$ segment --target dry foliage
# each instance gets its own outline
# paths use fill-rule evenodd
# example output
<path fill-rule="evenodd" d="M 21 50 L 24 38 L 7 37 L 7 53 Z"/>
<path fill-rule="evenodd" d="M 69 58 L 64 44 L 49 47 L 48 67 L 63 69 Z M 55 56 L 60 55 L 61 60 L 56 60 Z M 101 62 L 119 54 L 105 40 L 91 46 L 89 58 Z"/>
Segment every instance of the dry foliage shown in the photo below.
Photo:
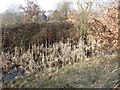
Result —
<path fill-rule="evenodd" d="M 72 64 L 74 63 L 81 62 L 86 58 L 85 54 L 83 50 L 84 50 L 84 46 L 83 48 L 81 40 L 79 40 L 79 44 L 76 46 L 77 45 L 72 46 L 70 42 L 71 41 L 66 42 L 65 44 L 61 42 L 53 44 L 52 46 L 47 47 L 43 47 L 43 45 L 38 46 L 34 44 L 33 46 L 32 44 L 32 48 L 30 48 L 25 52 L 24 53 L 24 48 L 20 48 L 16 47 L 13 53 L 11 53 L 8 51 L 7 53 L 3 52 L 1 53 L 0 57 L 3 63 L 2 64 L 2 70 L 4 74 L 8 73 L 11 70 L 16 67 L 16 68 L 20 66 L 24 71 L 25 69 L 25 72 L 29 71 L 31 73 L 35 71 L 40 71 L 45 69 L 46 68 L 59 68 L 68 64 Z"/>
<path fill-rule="evenodd" d="M 40 10 L 39 5 L 38 5 L 36 0 L 25 0 L 26 6 L 26 7 L 21 6 L 20 8 L 22 9 L 25 14 L 25 22 L 29 23 L 34 22 L 35 22 L 36 16 L 38 16 L 40 12 Z"/>
<path fill-rule="evenodd" d="M 119 49 L 118 44 L 118 9 L 115 3 L 117 2 L 112 2 L 108 5 L 100 5 L 101 11 L 101 16 L 97 17 L 93 16 L 95 15 L 90 15 L 90 19 L 89 22 L 91 27 L 93 31 L 93 36 L 96 41 L 101 45 L 101 49 L 107 52 L 113 52 Z"/>

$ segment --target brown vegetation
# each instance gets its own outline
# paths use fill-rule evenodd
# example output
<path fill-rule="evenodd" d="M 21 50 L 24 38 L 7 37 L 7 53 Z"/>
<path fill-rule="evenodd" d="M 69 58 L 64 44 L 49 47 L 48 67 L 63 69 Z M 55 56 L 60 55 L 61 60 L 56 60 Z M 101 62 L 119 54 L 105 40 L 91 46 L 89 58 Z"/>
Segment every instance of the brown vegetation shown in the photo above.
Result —
<path fill-rule="evenodd" d="M 75 36 L 73 36 L 70 35 L 70 32 L 73 32 L 73 34 L 74 35 L 75 32 L 76 34 L 76 32 L 73 28 L 73 31 L 72 29 L 74 25 L 72 23 L 62 22 L 55 22 L 51 23 L 47 22 L 44 22 L 40 23 L 22 24 L 14 26 L 4 27 L 2 29 L 2 34 L 3 32 L 2 37 L 3 37 L 2 44 L 2 49 L 4 50 L 8 50 L 9 48 L 9 50 L 15 47 L 16 46 L 22 46 L 26 48 L 27 49 L 30 43 L 31 44 L 40 44 L 44 43 L 44 45 L 47 41 L 48 44 L 51 44 L 57 41 L 59 41 L 63 39 L 63 41 L 69 37 L 78 38 L 75 34 Z"/>
<path fill-rule="evenodd" d="M 96 77 L 96 73 L 97 73 L 99 77 L 99 69 L 101 70 L 104 69 L 103 72 L 107 72 L 106 75 L 101 78 L 102 80 L 98 78 L 97 78 L 95 83 L 92 82 L 91 87 L 97 87 L 95 86 L 101 87 L 105 86 L 106 88 L 106 82 L 103 77 L 109 76 L 110 73 L 119 70 L 116 65 L 117 59 L 114 66 L 111 64 L 114 60 L 110 63 L 112 71 L 109 70 L 109 65 L 105 63 L 110 62 L 108 59 L 110 59 L 111 58 L 107 58 L 107 62 L 106 61 L 106 57 L 113 56 L 117 54 L 119 52 L 120 48 L 118 45 L 119 43 L 118 21 L 119 23 L 118 16 L 118 10 L 114 3 L 108 5 L 111 5 L 109 6 L 105 6 L 105 8 L 102 4 L 100 16 L 95 16 L 91 10 L 91 8 L 94 2 L 85 2 L 85 4 L 89 5 L 84 8 L 81 2 L 79 2 L 78 4 L 77 2 L 79 9 L 79 13 L 75 12 L 72 12 L 70 16 L 69 15 L 68 11 L 64 7 L 61 12 L 65 10 L 67 13 L 65 14 L 65 18 L 62 19 L 61 17 L 58 18 L 58 14 L 63 15 L 59 13 L 53 13 L 55 14 L 53 20 L 56 18 L 56 21 L 50 21 L 37 22 L 31 23 L 31 21 L 28 21 L 28 22 L 24 24 L 20 24 L 12 26 L 3 26 L 2 29 L 2 50 L 0 53 L 0 58 L 3 63 L 2 64 L 2 71 L 4 75 L 11 73 L 11 70 L 15 68 L 17 71 L 19 67 L 20 68 L 25 72 L 22 73 L 26 76 L 31 74 L 35 72 L 48 70 L 53 71 L 59 70 L 64 66 L 69 65 L 73 65 L 76 63 L 82 65 L 83 62 L 87 61 L 87 67 L 82 70 L 81 68 L 80 68 L 82 72 L 88 68 L 88 72 L 86 72 L 86 76 L 90 72 L 91 76 L 85 77 L 83 73 L 84 78 L 92 77 L 92 76 Z M 99 67 L 96 66 L 98 62 L 94 63 L 91 61 L 90 62 L 87 60 L 94 60 L 90 58 L 100 58 Z M 118 81 L 115 77 L 117 76 L 116 72 L 115 75 L 112 76 L 116 83 L 114 85 L 112 81 L 111 81 L 107 79 L 110 85 L 112 82 L 113 87 L 115 86 Z M 103 62 L 106 67 L 102 66 L 102 69 L 98 68 L 100 67 Z M 31 19 L 32 19 L 34 15 L 32 11 L 30 18 Z M 91 70 L 95 70 L 94 76 Z M 105 81 L 103 85 L 102 83 L 98 85 L 99 82 L 103 82 L 104 81 Z M 87 81 L 91 82 L 91 78 Z M 82 75 L 80 72 L 78 76 Z M 57 19 L 60 19 L 60 21 L 57 21 Z M 68 9 L 69 9 L 69 4 L 67 8 Z M 96 68 L 93 67 L 98 67 L 96 71 Z M 89 64 L 92 63 L 93 63 L 93 65 Z M 114 70 L 112 68 L 115 67 Z M 82 81 L 80 84 L 82 85 Z M 103 58 L 101 57 L 106 56 Z"/>

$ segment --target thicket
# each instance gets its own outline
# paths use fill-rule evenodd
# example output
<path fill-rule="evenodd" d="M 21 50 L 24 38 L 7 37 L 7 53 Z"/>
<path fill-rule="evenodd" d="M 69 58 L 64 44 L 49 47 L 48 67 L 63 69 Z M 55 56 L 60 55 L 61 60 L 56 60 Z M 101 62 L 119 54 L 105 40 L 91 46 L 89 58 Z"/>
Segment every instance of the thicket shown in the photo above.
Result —
<path fill-rule="evenodd" d="M 88 5 L 84 9 L 82 5 L 83 4 L 78 1 L 78 3 L 79 11 L 74 19 L 74 22 L 41 22 L 20 24 L 13 26 L 6 26 L 2 28 L 3 32 L 2 33 L 3 40 L 2 41 L 2 51 L 0 57 L 4 63 L 2 67 L 3 70 L 5 74 L 10 72 L 9 68 L 10 69 L 16 68 L 19 67 L 23 69 L 25 73 L 32 73 L 36 71 L 43 71 L 49 68 L 50 70 L 53 68 L 58 70 L 60 68 L 67 65 L 68 64 L 81 63 L 87 60 L 92 57 L 101 57 L 114 54 L 117 54 L 119 50 L 119 45 L 118 47 L 119 42 L 118 21 L 118 9 L 116 5 L 117 2 L 112 2 L 108 5 L 99 5 L 101 12 L 99 16 L 97 13 L 96 17 L 91 11 L 91 7 L 92 9 L 93 2 L 86 2 L 84 3 Z M 97 82 L 102 82 L 102 80 L 98 79 L 98 81 L 92 85 L 97 85 Z M 87 70 L 92 73 L 93 68 L 91 70 Z M 110 73 L 108 68 L 108 73 L 105 77 Z M 104 68 L 105 69 L 109 67 L 109 65 Z M 115 81 L 115 86 L 117 82 L 118 81 Z M 65 17 L 65 21 L 67 18 L 69 17 Z M 102 61 L 103 62 L 105 58 L 103 58 Z M 116 69 L 118 67 L 115 67 L 115 71 Z M 102 86 L 106 85 L 107 81 L 106 83 Z M 95 67 L 97 66 L 95 63 Z M 117 76 L 117 74 L 114 75 Z"/>
<path fill-rule="evenodd" d="M 64 42 L 68 39 L 66 38 L 71 38 L 72 42 L 76 42 L 74 41 L 78 40 L 79 34 L 76 36 L 77 32 L 78 33 L 75 29 L 73 24 L 72 23 L 64 22 L 55 22 L 51 23 L 47 22 L 43 22 L 39 23 L 33 23 L 23 24 L 13 25 L 15 26 L 2 27 L 2 50 L 4 50 L 5 51 L 14 49 L 15 46 L 16 48 L 16 46 L 25 48 L 27 51 L 27 47 L 28 49 L 29 45 L 34 44 L 44 44 L 44 47 L 46 43 L 47 45 L 47 46 L 54 43 L 62 40 Z"/>

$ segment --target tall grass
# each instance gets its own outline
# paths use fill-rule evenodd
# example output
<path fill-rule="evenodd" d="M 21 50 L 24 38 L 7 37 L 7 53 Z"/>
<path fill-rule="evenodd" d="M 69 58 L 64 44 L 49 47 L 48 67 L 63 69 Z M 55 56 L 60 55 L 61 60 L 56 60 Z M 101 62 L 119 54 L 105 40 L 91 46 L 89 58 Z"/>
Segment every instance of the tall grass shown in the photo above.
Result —
<path fill-rule="evenodd" d="M 19 66 L 26 71 L 29 71 L 31 73 L 37 70 L 38 71 L 44 70 L 46 68 L 53 68 L 57 69 L 68 64 L 74 64 L 72 63 L 82 62 L 83 59 L 86 58 L 85 54 L 83 50 L 84 50 L 84 48 L 81 44 L 81 42 L 79 42 L 79 45 L 72 45 L 69 40 L 68 42 L 64 43 L 63 42 L 59 42 L 49 46 L 50 47 L 45 46 L 45 47 L 42 45 L 37 45 L 35 44 L 31 46 L 32 47 L 27 49 L 29 50 L 25 51 L 24 52 L 24 48 L 20 47 L 16 47 L 14 51 L 15 52 L 10 53 L 9 50 L 7 53 L 3 52 L 1 52 L 0 57 L 3 63 L 2 64 L 3 71 L 4 73 L 8 73 L 10 69 L 15 68 L 13 67 Z"/>
<path fill-rule="evenodd" d="M 26 77 L 16 79 L 11 82 L 7 83 L 4 84 L 4 87 L 9 87 L 16 88 L 14 87 L 21 88 L 118 88 L 119 84 L 118 73 L 120 69 L 118 66 L 118 59 L 116 55 L 110 55 L 106 57 L 94 57 L 90 59 L 88 60 L 90 61 L 85 61 L 82 63 L 78 63 L 71 65 L 67 65 L 61 68 L 57 71 L 49 71 L 49 69 L 47 69 L 43 72 L 38 72 L 33 74 L 26 78 Z"/>
<path fill-rule="evenodd" d="M 83 46 L 83 41 L 80 39 L 78 44 L 76 45 L 71 44 L 71 42 L 69 40 L 65 43 L 61 42 L 63 41 L 57 42 L 53 45 L 49 45 L 49 47 L 47 47 L 47 43 L 45 47 L 42 45 L 44 44 L 40 45 L 35 44 L 30 47 L 29 47 L 27 51 L 23 50 L 25 49 L 21 47 L 15 47 L 15 51 L 10 53 L 9 50 L 6 54 L 6 52 L 1 52 L 0 56 L 2 63 L 2 69 L 4 74 L 8 73 L 10 73 L 8 72 L 14 68 L 18 69 L 17 68 L 19 67 L 25 71 L 25 75 L 30 74 L 36 71 L 42 71 L 46 69 L 47 68 L 54 68 L 55 70 L 67 65 L 67 64 L 82 63 L 83 61 L 88 59 L 88 56 L 101 56 L 102 54 L 102 52 L 97 52 L 93 50 L 91 50 L 91 46 L 87 47 L 88 46 Z M 93 51 L 95 52 L 92 52 Z"/>

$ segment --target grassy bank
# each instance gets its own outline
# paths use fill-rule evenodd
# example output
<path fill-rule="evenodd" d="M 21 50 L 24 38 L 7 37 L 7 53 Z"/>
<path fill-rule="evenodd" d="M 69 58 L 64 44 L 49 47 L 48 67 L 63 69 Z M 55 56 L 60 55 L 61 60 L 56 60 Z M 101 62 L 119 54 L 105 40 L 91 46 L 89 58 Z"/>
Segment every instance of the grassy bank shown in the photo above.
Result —
<path fill-rule="evenodd" d="M 73 65 L 68 65 L 62 68 L 57 71 L 51 70 L 47 70 L 43 72 L 37 72 L 26 78 L 25 77 L 19 78 L 10 82 L 4 84 L 3 87 L 17 87 L 22 88 L 20 87 L 29 88 L 43 88 L 41 87 L 54 88 L 68 87 L 75 88 L 109 88 L 118 87 L 119 83 L 118 78 L 118 73 L 120 70 L 118 67 L 118 57 L 115 55 L 111 55 L 113 56 L 99 57 L 94 57 L 87 60 L 82 63 L 77 63 Z"/>

